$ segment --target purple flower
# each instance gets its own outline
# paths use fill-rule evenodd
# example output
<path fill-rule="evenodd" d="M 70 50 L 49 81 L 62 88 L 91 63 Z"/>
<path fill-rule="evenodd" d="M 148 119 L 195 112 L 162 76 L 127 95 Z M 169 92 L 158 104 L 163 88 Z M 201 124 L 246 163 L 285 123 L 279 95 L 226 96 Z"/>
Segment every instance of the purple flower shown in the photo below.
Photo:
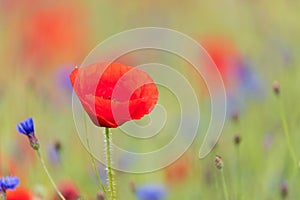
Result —
<path fill-rule="evenodd" d="M 101 164 L 97 164 L 97 168 L 98 172 L 99 175 L 101 180 L 107 180 L 108 178 L 106 172 L 105 166 Z M 92 178 L 96 181 L 97 181 L 97 175 L 93 168 L 90 168 L 90 174 Z M 104 184 L 106 184 L 105 182 Z"/>
<path fill-rule="evenodd" d="M 163 185 L 157 184 L 147 184 L 139 186 L 136 189 L 136 196 L 138 200 L 161 200 L 165 199 L 167 195 L 167 191 L 166 189 Z"/>
<path fill-rule="evenodd" d="M 71 94 L 73 90 L 72 85 L 70 81 L 69 76 L 72 71 L 76 65 L 72 65 L 68 64 L 70 65 L 64 65 L 58 68 L 56 72 L 56 79 L 58 87 L 65 91 L 69 94 Z"/>
<path fill-rule="evenodd" d="M 249 95 L 253 97 L 261 97 L 265 94 L 263 80 L 257 72 L 256 73 L 254 65 L 249 60 L 245 59 L 241 59 L 235 64 L 237 65 L 236 72 L 239 79 L 240 91 L 241 94 L 243 90 L 244 95 L 249 96 Z"/>
<path fill-rule="evenodd" d="M 2 177 L 0 180 L 0 193 L 2 192 L 6 193 L 6 190 L 11 190 L 15 189 L 18 185 L 20 181 L 19 178 L 12 176 L 8 176 L 6 177 Z"/>
<path fill-rule="evenodd" d="M 231 74 L 230 80 L 234 80 L 232 82 L 233 87 L 227 89 L 227 99 L 228 101 L 227 108 L 229 116 L 230 117 L 236 113 L 241 113 L 247 107 L 247 102 L 255 100 L 260 100 L 264 97 L 265 91 L 265 87 L 264 82 L 259 73 L 255 69 L 254 64 L 249 60 L 245 58 L 239 58 L 234 61 L 234 67 Z"/>
<path fill-rule="evenodd" d="M 39 148 L 39 145 L 38 140 L 35 135 L 34 130 L 34 123 L 32 118 L 29 118 L 25 120 L 20 122 L 21 123 L 16 125 L 18 132 L 27 136 L 30 142 L 31 147 L 36 150 L 40 149 Z"/>
<path fill-rule="evenodd" d="M 59 164 L 61 161 L 61 143 L 58 141 L 54 141 L 56 142 L 51 143 L 48 148 L 48 157 L 51 163 L 54 164 Z"/>

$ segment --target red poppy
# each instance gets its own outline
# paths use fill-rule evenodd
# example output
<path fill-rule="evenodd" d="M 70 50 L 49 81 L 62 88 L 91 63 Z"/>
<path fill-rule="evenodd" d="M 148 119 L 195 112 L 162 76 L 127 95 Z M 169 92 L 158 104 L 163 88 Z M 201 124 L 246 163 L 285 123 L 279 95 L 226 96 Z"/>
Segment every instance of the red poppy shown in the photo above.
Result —
<path fill-rule="evenodd" d="M 165 176 L 168 182 L 173 183 L 180 183 L 184 181 L 188 176 L 190 169 L 190 160 L 188 156 L 184 156 L 182 157 L 171 165 L 166 168 L 165 167 L 164 173 L 165 171 Z"/>
<path fill-rule="evenodd" d="M 26 61 L 33 62 L 40 67 L 53 66 L 57 66 L 57 63 L 69 62 L 73 62 L 81 57 L 87 44 L 86 35 L 88 27 L 84 16 L 85 14 L 83 9 L 75 6 L 55 4 L 53 5 L 48 5 L 35 10 L 32 14 L 25 18 L 20 30 L 23 48 L 22 47 L 22 52 Z"/>
<path fill-rule="evenodd" d="M 132 67 L 117 63 L 95 63 L 86 67 L 76 68 L 71 73 L 70 78 L 72 85 L 84 108 L 95 125 L 103 127 L 114 128 L 130 120 L 139 119 L 151 112 L 158 100 L 158 91 L 156 85 L 147 73 L 137 68 Z"/>
<path fill-rule="evenodd" d="M 228 37 L 220 35 L 209 35 L 199 38 L 199 43 L 205 50 L 209 55 L 212 60 L 208 59 L 206 54 L 200 54 L 201 64 L 204 64 L 204 68 L 205 72 L 213 78 L 218 76 L 215 73 L 215 64 L 220 74 L 222 79 L 226 90 L 229 89 L 235 89 L 237 81 L 236 76 L 237 65 L 236 64 L 237 60 L 242 56 L 239 50 L 232 39 Z M 190 73 L 192 78 L 196 78 L 199 83 L 201 94 L 206 97 L 210 96 L 207 89 L 206 84 L 203 79 L 199 78 L 199 76 L 195 75 L 194 70 Z M 214 91 L 219 92 L 217 91 L 222 90 L 222 87 L 214 87 Z M 214 62 L 212 64 L 211 60 Z"/>
<path fill-rule="evenodd" d="M 60 183 L 58 187 L 62 194 L 65 198 L 67 200 L 77 200 L 80 196 L 76 184 L 71 181 L 64 181 Z M 55 192 L 54 199 L 55 200 L 59 200 L 61 199 Z"/>
<path fill-rule="evenodd" d="M 200 43 L 205 49 L 208 52 L 212 59 L 215 63 L 220 71 L 221 75 L 226 75 L 228 69 L 232 63 L 232 59 L 236 57 L 238 54 L 238 52 L 235 46 L 233 41 L 227 38 L 218 36 L 213 37 L 211 36 L 212 37 L 208 37 L 201 39 Z"/>
<path fill-rule="evenodd" d="M 7 193 L 7 200 L 30 200 L 32 199 L 32 195 L 31 194 L 27 189 L 22 188 L 18 188 L 15 190 L 8 190 Z"/>

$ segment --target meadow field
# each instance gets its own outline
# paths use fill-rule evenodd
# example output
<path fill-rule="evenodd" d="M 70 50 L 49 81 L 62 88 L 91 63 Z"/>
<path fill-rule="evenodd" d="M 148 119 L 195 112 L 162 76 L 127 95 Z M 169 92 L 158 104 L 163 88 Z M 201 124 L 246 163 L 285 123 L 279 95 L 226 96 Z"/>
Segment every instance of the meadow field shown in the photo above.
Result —
<path fill-rule="evenodd" d="M 31 147 L 26 134 L 20 134 L 16 126 L 31 116 L 34 122 L 34 133 L 38 140 L 40 153 L 58 189 L 67 200 L 87 199 L 156 200 L 300 200 L 300 135 L 299 87 L 300 83 L 300 1 L 294 0 L 239 0 L 206 1 L 202 0 L 127 1 L 113 0 L 67 0 L 58 2 L 47 0 L 0 0 L 0 195 L 5 192 L 8 200 L 56 200 L 60 199 L 43 168 L 36 150 Z M 94 61 L 103 62 L 101 53 L 89 54 L 97 45 L 110 37 L 125 31 L 144 27 L 159 27 L 185 34 L 204 47 L 204 59 L 199 54 L 199 59 L 214 61 L 219 72 L 215 74 L 208 69 L 208 74 L 222 78 L 226 94 L 226 115 L 221 134 L 212 141 L 210 153 L 199 160 L 199 152 L 212 118 L 211 110 L 212 104 L 208 86 L 189 62 L 171 53 L 155 49 L 142 49 L 122 55 L 114 62 L 133 67 L 151 63 L 150 69 L 146 71 L 156 85 L 151 86 L 152 93 L 157 86 L 158 95 L 156 100 L 151 93 L 152 107 L 145 111 L 137 110 L 144 113 L 135 120 L 110 128 L 112 146 L 111 152 L 116 193 L 116 197 L 110 197 L 110 175 L 106 173 L 107 151 L 103 125 L 95 126 L 77 99 L 78 91 L 74 92 L 70 77 L 76 66 L 81 69 Z M 176 138 L 177 142 L 173 148 L 150 159 L 146 155 L 164 147 Z M 14 176 L 21 182 L 11 191 L 3 179 Z M 159 64 L 168 66 L 184 78 L 162 71 Z M 196 111 L 188 92 L 191 88 L 197 103 Z M 88 84 L 97 76 L 91 72 L 84 81 Z M 214 86 L 214 91 L 221 100 L 222 88 Z M 136 152 L 140 155 L 145 154 L 144 160 L 125 152 Z M 152 39 L 160 41 L 163 35 L 156 35 Z M 111 48 L 107 54 L 113 54 L 118 50 Z M 111 79 L 120 72 L 116 71 L 109 75 Z M 172 38 L 176 48 L 183 48 Z M 118 148 L 124 149 L 125 153 L 120 153 Z M 99 175 L 104 184 L 99 183 Z M 148 107 L 149 101 L 142 104 Z"/>

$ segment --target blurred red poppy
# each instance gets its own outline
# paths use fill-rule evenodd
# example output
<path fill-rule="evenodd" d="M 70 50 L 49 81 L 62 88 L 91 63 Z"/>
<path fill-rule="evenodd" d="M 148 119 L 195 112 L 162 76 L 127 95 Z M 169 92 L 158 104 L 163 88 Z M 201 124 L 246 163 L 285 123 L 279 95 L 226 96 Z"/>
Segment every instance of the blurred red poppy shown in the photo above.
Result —
<path fill-rule="evenodd" d="M 31 195 L 30 191 L 26 190 L 28 189 L 22 188 L 18 188 L 15 190 L 8 190 L 7 193 L 7 200 L 30 200 L 32 199 L 32 195 Z"/>
<path fill-rule="evenodd" d="M 237 71 L 237 60 L 241 58 L 241 54 L 236 46 L 234 42 L 231 38 L 221 35 L 210 35 L 206 36 L 203 36 L 198 40 L 200 45 L 203 47 L 210 57 L 211 59 L 207 59 L 207 54 L 199 54 L 201 62 L 204 66 L 205 73 L 206 73 L 212 77 L 217 77 L 216 71 L 214 70 L 215 66 L 216 66 L 223 81 L 226 90 L 228 89 L 233 90 L 236 88 L 237 82 L 236 69 Z M 201 77 L 197 76 L 198 74 L 192 71 L 190 76 L 196 80 L 199 84 L 202 97 L 208 97 L 210 96 L 207 89 L 205 81 Z M 215 87 L 213 91 L 218 91 L 223 89 L 220 87 Z M 212 64 L 211 60 L 214 62 Z"/>
<path fill-rule="evenodd" d="M 166 168 L 165 167 L 164 173 L 165 171 L 165 176 L 168 182 L 171 183 L 182 183 L 188 176 L 190 170 L 190 161 L 189 157 L 185 155 L 179 159 L 171 165 Z"/>
<path fill-rule="evenodd" d="M 58 187 L 62 194 L 65 198 L 67 200 L 75 200 L 79 199 L 80 196 L 78 190 L 77 186 L 71 181 L 61 181 Z M 55 192 L 54 200 L 61 200 L 61 199 Z"/>
<path fill-rule="evenodd" d="M 35 5 L 40 2 L 37 0 L 1 0 L 0 3 L 0 9 L 3 15 L 8 18 L 9 17 L 13 17 L 11 16 L 16 15 L 16 12 L 20 12 L 20 10 L 29 10 L 27 9 L 34 7 L 31 5 L 35 4 Z"/>
<path fill-rule="evenodd" d="M 71 73 L 70 78 L 72 85 L 84 108 L 95 125 L 103 127 L 114 128 L 130 120 L 139 119 L 151 112 L 158 100 L 158 91 L 156 85 L 147 73 L 137 68 L 127 66 L 117 63 L 95 63 L 86 67 L 76 68 Z"/>
<path fill-rule="evenodd" d="M 79 60 L 85 51 L 85 47 L 87 47 L 87 30 L 88 32 L 87 22 L 84 16 L 86 15 L 83 11 L 83 9 L 75 6 L 55 4 L 51 5 L 47 5 L 47 6 L 37 9 L 28 17 L 24 18 L 24 21 L 21 27 L 22 51 L 25 60 L 33 63 L 40 67 L 55 66 L 59 63 L 73 62 L 77 59 Z"/>
<path fill-rule="evenodd" d="M 232 77 L 231 74 L 233 71 L 235 66 L 236 59 L 240 57 L 240 56 L 236 47 L 233 41 L 228 38 L 221 36 L 208 36 L 210 37 L 205 37 L 200 40 L 200 44 L 203 46 L 210 56 L 216 65 L 222 77 L 225 84 L 226 86 L 230 80 L 228 80 Z"/>

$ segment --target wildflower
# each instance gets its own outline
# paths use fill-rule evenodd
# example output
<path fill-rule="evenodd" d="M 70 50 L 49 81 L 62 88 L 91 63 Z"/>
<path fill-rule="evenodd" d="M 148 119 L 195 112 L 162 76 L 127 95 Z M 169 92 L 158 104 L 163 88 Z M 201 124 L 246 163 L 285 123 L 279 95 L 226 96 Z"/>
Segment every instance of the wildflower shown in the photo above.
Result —
<path fill-rule="evenodd" d="M 104 200 L 105 198 L 104 194 L 101 192 L 99 192 L 96 197 L 97 200 Z"/>
<path fill-rule="evenodd" d="M 167 195 L 167 191 L 165 187 L 163 185 L 157 184 L 145 184 L 147 185 L 143 185 L 136 188 L 136 196 L 138 200 L 161 200 L 165 199 Z"/>
<path fill-rule="evenodd" d="M 215 164 L 218 170 L 219 168 L 219 170 L 223 169 L 223 167 L 224 165 L 222 160 L 220 156 L 216 156 L 215 160 Z"/>
<path fill-rule="evenodd" d="M 246 58 L 240 57 L 242 58 L 237 58 L 234 65 L 236 66 L 233 72 L 233 74 L 232 79 L 235 75 L 237 79 L 237 81 L 236 85 L 238 86 L 237 89 L 239 93 L 245 96 L 245 98 L 250 97 L 257 99 L 259 99 L 264 96 L 265 93 L 264 82 L 262 78 L 259 73 L 255 70 L 255 66 L 253 62 L 250 60 Z"/>
<path fill-rule="evenodd" d="M 241 138 L 239 134 L 236 134 L 234 137 L 234 143 L 237 145 L 239 145 L 241 141 Z"/>
<path fill-rule="evenodd" d="M 219 168 L 222 178 L 222 183 L 223 187 L 224 197 L 225 200 L 229 200 L 229 196 L 227 188 L 227 185 L 225 180 L 225 176 L 223 170 L 224 165 L 222 160 L 220 156 L 216 156 L 215 159 L 215 164 L 217 168 L 218 170 Z"/>
<path fill-rule="evenodd" d="M 71 181 L 64 181 L 60 183 L 58 187 L 62 194 L 65 198 L 67 200 L 76 200 L 80 197 L 76 184 Z M 56 194 L 54 198 L 54 200 L 60 200 L 61 198 Z"/>
<path fill-rule="evenodd" d="M 51 163 L 56 164 L 60 163 L 61 161 L 61 144 L 58 140 L 49 145 L 48 150 L 48 157 L 51 162 Z"/>
<path fill-rule="evenodd" d="M 239 113 L 236 111 L 232 111 L 231 116 L 232 121 L 237 122 L 239 121 Z"/>
<path fill-rule="evenodd" d="M 17 124 L 17 128 L 18 132 L 27 136 L 30 142 L 31 147 L 36 150 L 40 149 L 39 148 L 39 144 L 38 140 L 35 135 L 34 130 L 34 123 L 32 118 L 29 118 L 21 122 L 19 123 L 21 124 Z"/>
<path fill-rule="evenodd" d="M 158 91 L 156 85 L 147 73 L 137 68 L 127 66 L 117 63 L 95 63 L 86 67 L 76 68 L 71 73 L 70 78 L 73 88 L 87 113 L 95 125 L 102 127 L 115 128 L 130 120 L 143 118 L 142 117 L 151 112 L 158 100 Z"/>
<path fill-rule="evenodd" d="M 18 178 L 14 176 L 9 176 L 5 177 L 2 177 L 0 180 L 0 194 L 2 193 L 6 194 L 6 191 L 9 190 L 14 190 L 18 185 L 20 181 L 19 178 Z"/>
<path fill-rule="evenodd" d="M 130 187 L 130 189 L 134 194 L 136 191 L 136 183 L 134 181 L 130 181 L 130 185 L 129 183 Z"/>
<path fill-rule="evenodd" d="M 72 86 L 69 80 L 69 75 L 72 71 L 73 70 L 73 66 L 75 66 L 76 65 L 69 64 L 67 65 L 63 65 L 59 67 L 56 71 L 55 75 L 58 88 L 59 88 L 64 92 L 68 94 L 72 93 Z"/>
<path fill-rule="evenodd" d="M 17 130 L 22 134 L 26 135 L 29 139 L 31 147 L 35 150 L 42 165 L 44 170 L 46 173 L 58 195 L 60 199 L 65 200 L 65 199 L 61 193 L 58 189 L 51 176 L 46 166 L 43 158 L 39 149 L 40 145 L 39 146 L 38 140 L 35 136 L 34 129 L 34 123 L 32 118 L 28 118 L 28 119 L 23 121 L 19 124 L 17 124 Z"/>
<path fill-rule="evenodd" d="M 86 48 L 88 43 L 87 44 L 88 23 L 86 23 L 85 13 L 84 9 L 76 6 L 72 6 L 67 4 L 56 5 L 47 6 L 37 10 L 27 17 L 23 18 L 23 23 L 20 29 L 22 47 L 21 50 L 21 54 L 27 62 L 32 62 L 39 67 L 48 67 L 57 66 L 57 63 L 60 63 L 77 60 L 82 55 Z M 79 28 L 78 23 L 82 25 Z"/>
<path fill-rule="evenodd" d="M 105 170 L 106 168 L 107 167 L 101 164 L 97 164 L 99 165 L 96 165 L 96 168 L 101 179 L 102 180 L 107 180 L 108 178 Z M 91 166 L 90 173 L 93 179 L 94 178 L 96 181 L 98 177 L 97 178 L 97 174 L 93 168 Z"/>
<path fill-rule="evenodd" d="M 211 169 L 212 168 L 207 168 L 204 172 L 203 176 L 204 176 L 205 179 L 204 179 L 207 184 L 210 185 L 212 183 L 213 179 L 213 173 Z"/>
<path fill-rule="evenodd" d="M 228 103 L 227 106 L 227 112 L 232 119 L 237 123 L 236 113 L 241 114 L 245 108 L 247 104 L 248 100 L 259 100 L 263 98 L 265 93 L 264 88 L 264 82 L 261 76 L 255 69 L 256 68 L 252 62 L 248 59 L 244 57 L 242 53 L 235 44 L 234 40 L 225 36 L 219 35 L 210 35 L 200 38 L 200 43 L 204 48 L 207 52 L 216 66 L 222 78 L 226 90 Z M 206 67 L 209 73 L 215 76 L 215 74 L 209 70 L 213 67 L 208 62 Z M 206 87 L 204 86 L 204 87 L 206 91 Z"/>
<path fill-rule="evenodd" d="M 15 190 L 7 191 L 7 200 L 31 200 L 33 199 L 32 195 L 29 190 L 28 190 L 24 188 L 18 188 Z"/>
<path fill-rule="evenodd" d="M 278 82 L 276 81 L 274 81 L 273 84 L 273 90 L 276 95 L 279 95 L 280 93 L 280 86 Z"/>
<path fill-rule="evenodd" d="M 203 38 L 202 37 L 200 44 L 202 44 L 207 52 L 208 52 L 210 56 L 216 65 L 222 77 L 226 79 L 229 72 L 233 66 L 232 64 L 233 58 L 237 57 L 239 53 L 233 41 L 229 38 L 222 36 L 207 36 Z M 225 82 L 228 80 L 224 80 Z"/>
<path fill-rule="evenodd" d="M 189 157 L 185 155 L 169 166 L 164 170 L 167 181 L 174 184 L 175 183 L 182 183 L 187 177 L 189 173 L 190 169 L 190 165 L 191 165 Z"/>
<path fill-rule="evenodd" d="M 280 192 L 283 199 L 285 199 L 287 197 L 288 193 L 288 186 L 286 181 L 283 181 L 280 186 Z"/>

